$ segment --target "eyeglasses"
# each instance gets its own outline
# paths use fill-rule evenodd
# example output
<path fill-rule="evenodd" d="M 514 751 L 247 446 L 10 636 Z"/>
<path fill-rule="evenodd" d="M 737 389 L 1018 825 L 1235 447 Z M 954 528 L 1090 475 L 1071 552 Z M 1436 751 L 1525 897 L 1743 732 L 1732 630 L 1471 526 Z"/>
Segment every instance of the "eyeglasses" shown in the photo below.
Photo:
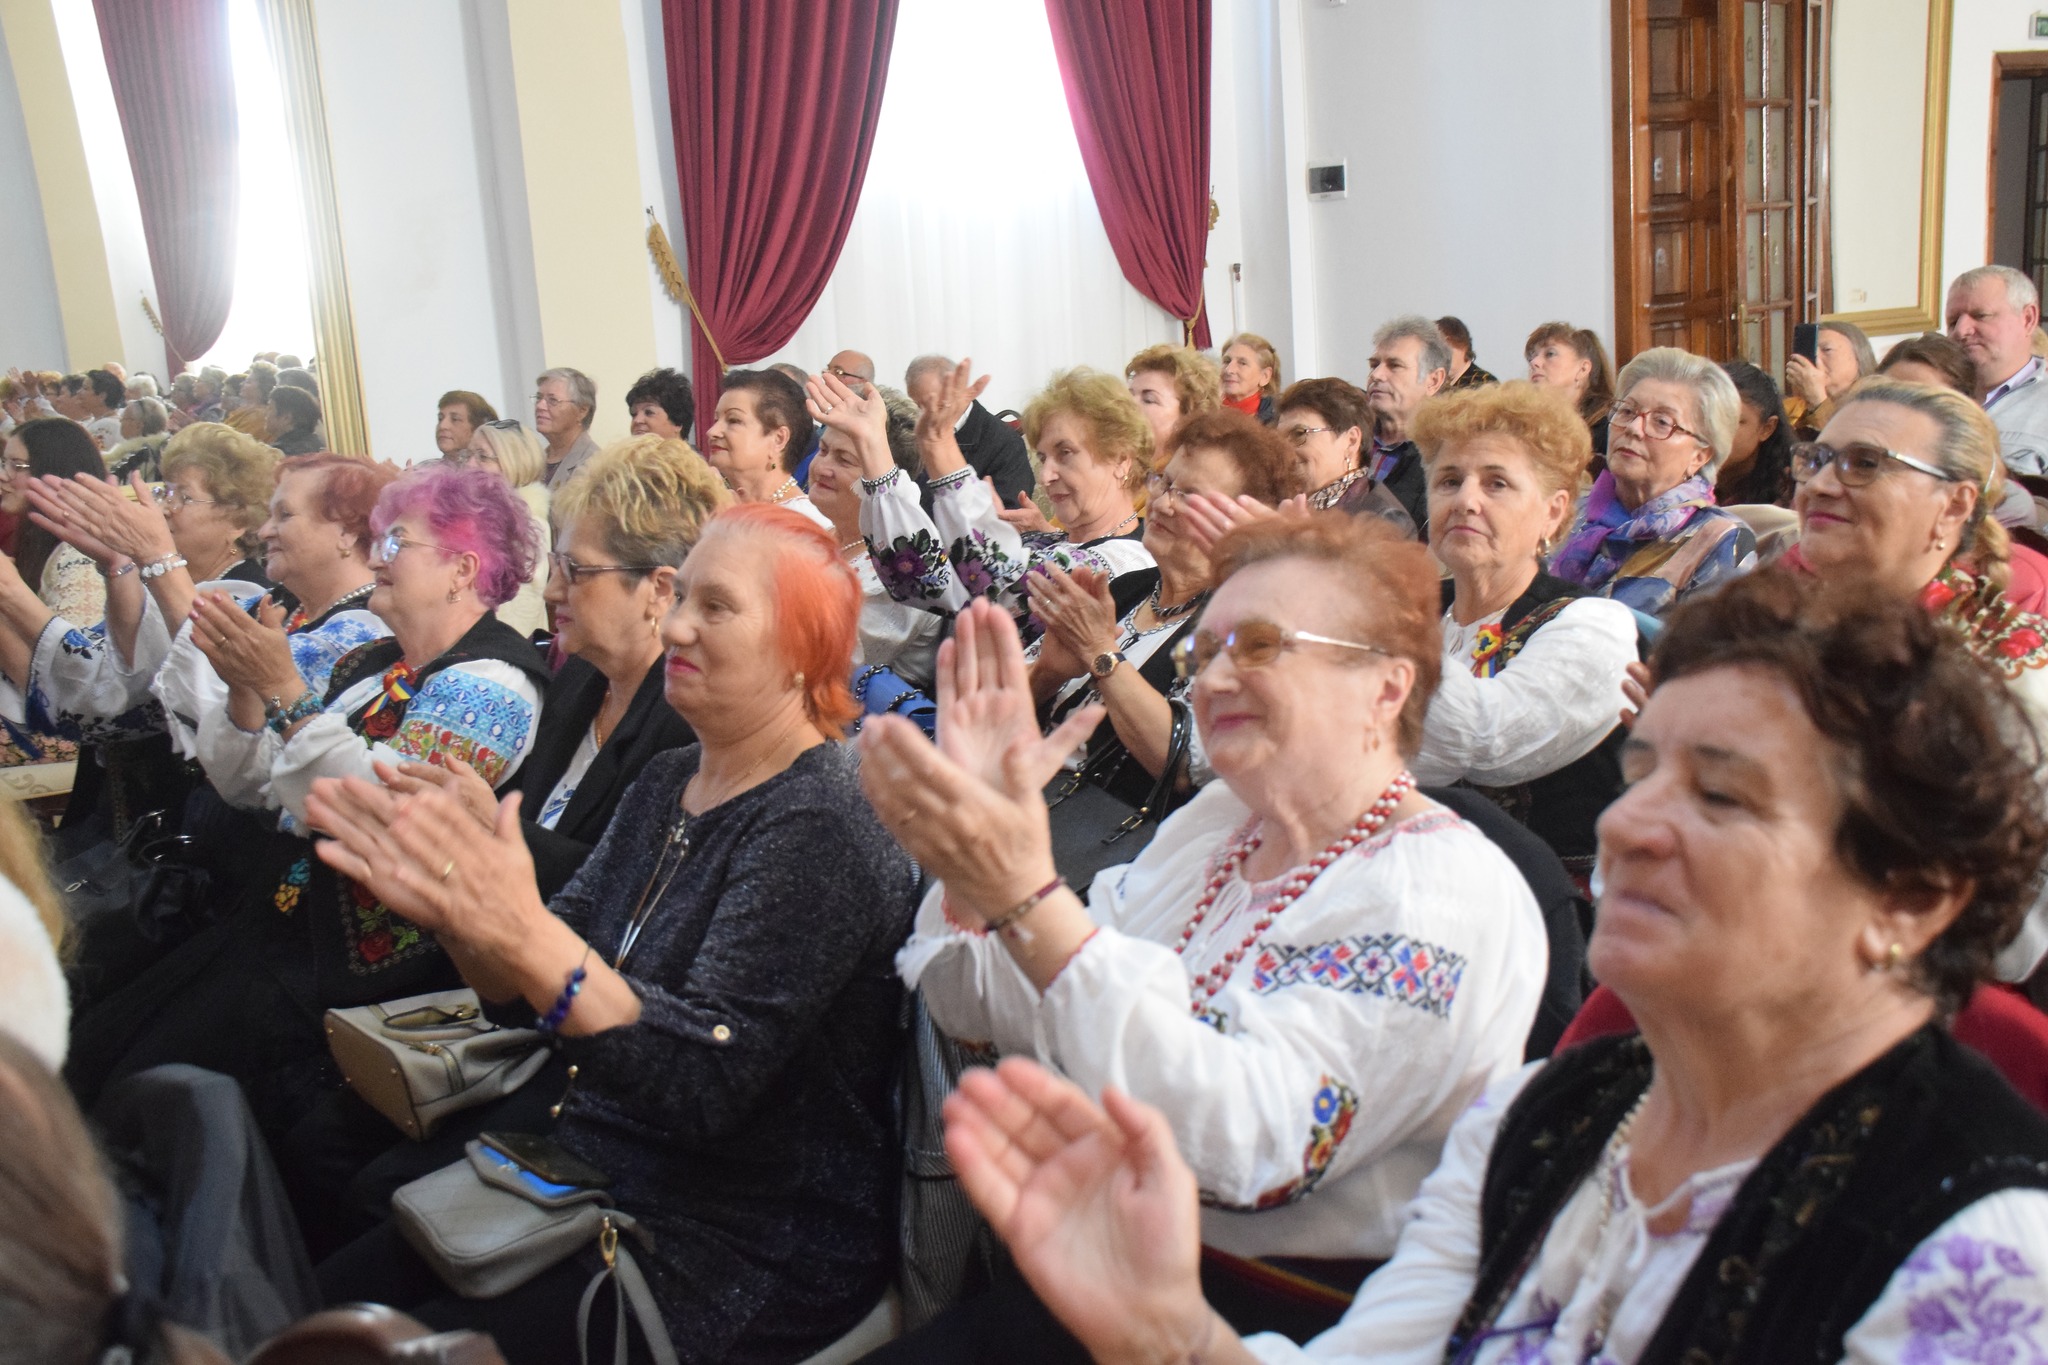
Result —
<path fill-rule="evenodd" d="M 175 509 L 191 505 L 219 505 L 218 500 L 194 497 L 175 485 L 169 484 L 160 484 L 152 487 L 152 497 L 157 504 L 167 509 Z"/>
<path fill-rule="evenodd" d="M 1683 426 L 1668 413 L 1661 410 L 1645 410 L 1624 402 L 1616 404 L 1610 412 L 1609 424 L 1612 429 L 1625 429 L 1640 418 L 1646 435 L 1652 440 L 1664 440 L 1681 433 L 1704 445 L 1709 443 L 1697 433 Z"/>
<path fill-rule="evenodd" d="M 1312 434 L 1333 432 L 1334 428 L 1327 426 L 1305 426 L 1297 425 L 1286 429 L 1283 433 L 1290 442 L 1297 446 L 1303 445 Z"/>
<path fill-rule="evenodd" d="M 26 461 L 4 460 L 6 470 L 16 473 L 29 473 L 32 468 L 31 462 Z"/>
<path fill-rule="evenodd" d="M 860 387 L 870 382 L 866 377 L 841 367 L 828 364 L 825 368 L 827 373 L 834 375 L 849 386 L 854 388 L 858 391 Z"/>
<path fill-rule="evenodd" d="M 1945 482 L 1960 482 L 1956 476 L 1920 459 L 1869 443 L 1850 443 L 1838 448 L 1818 442 L 1796 444 L 1791 453 L 1791 474 L 1796 483 L 1806 483 L 1818 476 L 1822 469 L 1832 464 L 1843 487 L 1856 488 L 1868 486 L 1884 472 L 1887 459 Z"/>
<path fill-rule="evenodd" d="M 552 409 L 561 405 L 583 406 L 572 397 L 558 397 L 536 392 L 533 397 L 534 403 L 538 406 L 543 406 Z"/>
<path fill-rule="evenodd" d="M 581 564 L 564 552 L 551 552 L 548 557 L 555 572 L 560 573 L 571 586 L 578 584 L 585 576 L 612 573 L 647 574 L 658 566 L 630 564 Z"/>
<path fill-rule="evenodd" d="M 1380 646 L 1342 640 L 1287 628 L 1269 621 L 1253 620 L 1240 623 L 1235 630 L 1223 635 L 1201 629 L 1175 646 L 1173 657 L 1177 677 L 1190 680 L 1206 669 L 1219 653 L 1227 653 L 1238 670 L 1259 669 L 1273 664 L 1285 650 L 1302 643 L 1316 643 L 1392 657 Z"/>
<path fill-rule="evenodd" d="M 372 543 L 373 563 L 390 564 L 405 547 L 414 546 L 446 552 L 444 547 L 433 543 L 408 539 L 397 529 L 393 527 Z"/>
<path fill-rule="evenodd" d="M 498 456 L 490 451 L 467 447 L 463 447 L 449 453 L 445 458 L 450 462 L 458 465 L 479 464 L 499 465 L 500 461 Z"/>
<path fill-rule="evenodd" d="M 1187 488 L 1171 480 L 1164 473 L 1152 473 L 1147 476 L 1145 482 L 1149 502 L 1154 505 L 1160 504 L 1169 499 L 1184 499 L 1197 490 Z"/>

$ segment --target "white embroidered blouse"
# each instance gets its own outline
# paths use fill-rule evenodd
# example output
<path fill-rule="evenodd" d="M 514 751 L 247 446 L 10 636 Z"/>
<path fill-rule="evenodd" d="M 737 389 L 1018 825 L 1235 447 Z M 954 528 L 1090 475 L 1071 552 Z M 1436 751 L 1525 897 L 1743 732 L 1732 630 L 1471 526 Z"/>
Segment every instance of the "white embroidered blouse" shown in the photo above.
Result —
<path fill-rule="evenodd" d="M 988 596 L 1020 618 L 1027 608 L 1029 570 L 1052 563 L 1069 571 L 1085 565 L 1112 577 L 1154 566 L 1154 558 L 1137 538 L 1108 537 L 1080 546 L 1056 534 L 1034 533 L 1027 537 L 1002 520 L 993 494 L 970 467 L 931 481 L 933 511 L 925 515 L 917 485 L 897 468 L 879 479 L 862 481 L 861 527 L 882 583 L 894 599 L 946 616 L 959 612 L 977 597 Z"/>
<path fill-rule="evenodd" d="M 1650 1341 L 1702 1248 L 1754 1161 L 1696 1174 L 1666 1202 L 1673 1207 L 1689 1193 L 1693 1205 L 1684 1226 L 1664 1235 L 1647 1230 L 1653 1214 L 1628 1189 L 1626 1145 L 1567 1201 L 1531 1267 L 1469 1359 L 1472 1365 L 1632 1365 Z M 2048 1353 L 2048 1191 L 2006 1191 L 1972 1203 L 1937 1230 L 1902 1264 L 1874 1305 L 1846 1336 L 1844 1361 L 1860 1365 L 1937 1365 L 1949 1361 L 2042 1361 Z M 1345 1365 L 1443 1365 L 1445 1344 L 1475 1284 L 1479 1254 L 1479 1207 L 1487 1160 L 1505 1109 L 1542 1064 L 1533 1064 L 1491 1086 L 1453 1128 L 1438 1169 L 1422 1184 L 1391 1262 L 1369 1278 L 1341 1322 L 1303 1347 L 1272 1333 L 1249 1339 L 1253 1354 L 1265 1362 L 1341 1362 Z M 1609 1321 L 1598 1351 L 1586 1350 L 1601 1316 Z M 1603 1220 L 1603 1181 L 1611 1181 L 1616 1207 Z"/>
<path fill-rule="evenodd" d="M 1406 1203 L 1435 1162 L 1451 1122 L 1489 1082 L 1518 1068 L 1547 969 L 1548 943 L 1533 896 L 1513 866 L 1483 835 L 1450 812 L 1435 807 L 1375 836 L 1335 861 L 1253 944 L 1199 1014 L 1192 1007 L 1193 978 L 1242 944 L 1282 882 L 1229 884 L 1184 957 L 1175 947 L 1218 861 L 1251 812 L 1220 780 L 1167 820 L 1136 862 L 1101 873 L 1088 895 L 1098 929 L 1041 997 L 997 940 L 960 931 L 944 915 L 941 886 L 928 895 L 897 967 L 908 984 L 923 989 L 935 1022 L 952 1036 L 1045 1061 L 1094 1093 L 1110 1083 L 1163 1110 L 1205 1193 L 1204 1240 L 1235 1255 L 1388 1256 Z"/>
<path fill-rule="evenodd" d="M 1621 688 L 1628 664 L 1637 659 L 1637 630 L 1633 612 L 1611 599 L 1588 597 L 1574 600 L 1531 634 L 1514 658 L 1490 677 L 1474 676 L 1475 648 L 1489 629 L 1497 640 L 1501 612 L 1462 627 L 1444 615 L 1442 680 L 1427 713 L 1422 746 L 1410 768 L 1424 785 L 1447 785 L 1464 779 L 1483 786 L 1513 786 L 1553 773 L 1592 752 L 1616 726 L 1625 703 Z"/>

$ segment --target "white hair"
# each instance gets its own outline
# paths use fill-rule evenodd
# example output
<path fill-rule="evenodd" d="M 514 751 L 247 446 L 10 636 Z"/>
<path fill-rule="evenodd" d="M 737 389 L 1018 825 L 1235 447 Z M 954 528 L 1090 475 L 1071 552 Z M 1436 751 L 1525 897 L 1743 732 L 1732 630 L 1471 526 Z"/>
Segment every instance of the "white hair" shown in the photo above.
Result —
<path fill-rule="evenodd" d="M 1448 375 L 1453 359 L 1450 349 L 1442 334 L 1431 320 L 1418 314 L 1399 316 L 1382 325 L 1373 336 L 1374 351 L 1382 351 L 1393 339 L 1412 338 L 1421 345 L 1421 378 L 1426 379 L 1429 373 L 1440 370 Z"/>
<path fill-rule="evenodd" d="M 2039 307 L 2040 296 L 2034 281 L 2025 273 L 2009 266 L 1992 264 L 1969 269 L 1957 277 L 1950 287 L 1951 292 L 1993 279 L 2000 281 L 2004 286 L 2007 298 L 2014 308 L 2021 309 L 2030 306 Z"/>
<path fill-rule="evenodd" d="M 1691 425 L 1710 448 L 1710 459 L 1701 472 L 1710 482 L 1716 478 L 1721 465 L 1730 452 L 1741 413 L 1741 395 L 1724 369 L 1717 363 L 1675 347 L 1657 347 L 1639 353 L 1623 367 L 1617 381 L 1617 401 L 1625 400 L 1636 384 L 1650 379 L 1683 386 L 1693 392 L 1695 409 Z"/>

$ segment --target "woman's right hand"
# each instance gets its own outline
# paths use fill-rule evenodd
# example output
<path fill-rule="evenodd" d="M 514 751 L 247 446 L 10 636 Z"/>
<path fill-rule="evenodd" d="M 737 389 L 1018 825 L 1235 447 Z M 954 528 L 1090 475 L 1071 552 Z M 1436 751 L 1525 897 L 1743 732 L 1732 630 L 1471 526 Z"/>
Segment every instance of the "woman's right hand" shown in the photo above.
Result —
<path fill-rule="evenodd" d="M 1626 665 L 1622 689 L 1627 704 L 1620 714 L 1620 722 L 1624 728 L 1632 730 L 1636 720 L 1647 701 L 1648 696 L 1654 685 L 1653 676 L 1649 664 L 1637 661 Z"/>
<path fill-rule="evenodd" d="M 64 499 L 72 524 L 107 550 L 145 565 L 178 553 L 167 521 L 140 473 L 131 474 L 132 499 L 110 480 L 104 482 L 82 473 L 69 480 L 46 476 L 39 484 Z"/>
<path fill-rule="evenodd" d="M 1810 411 L 1828 400 L 1826 377 L 1815 362 L 1796 354 L 1788 360 L 1785 371 L 1785 390 L 1788 395 L 1804 399 Z"/>
<path fill-rule="evenodd" d="M 1028 1060 L 1012 1057 L 994 1070 L 969 1069 L 945 1104 L 946 1149 L 964 1187 L 1042 1301 L 1101 1363 L 1248 1359 L 1204 1300 L 1200 1284 L 1200 1231 L 1196 1178 L 1178 1153 L 1164 1115 L 1108 1087 L 1098 1108 L 1078 1087 Z"/>
<path fill-rule="evenodd" d="M 869 385 L 864 392 L 857 393 L 834 374 L 823 372 L 806 380 L 807 406 L 811 416 L 823 425 L 846 434 L 854 441 L 862 457 L 864 478 L 874 479 L 883 477 L 896 467 L 888 446 L 887 431 L 888 414 L 885 401 L 875 386 Z"/>
<path fill-rule="evenodd" d="M 439 764 L 413 761 L 402 762 L 395 768 L 379 760 L 372 765 L 381 781 L 394 792 L 409 794 L 436 788 L 451 797 L 476 820 L 485 831 L 495 830 L 498 814 L 498 800 L 491 787 L 465 761 L 449 756 Z"/>
<path fill-rule="evenodd" d="M 1180 513 L 1184 532 L 1195 546 L 1206 555 L 1225 533 L 1239 525 L 1280 516 L 1308 516 L 1308 507 L 1305 495 L 1287 500 L 1277 507 L 1269 506 L 1247 495 L 1240 495 L 1235 498 L 1203 493 L 1196 493 L 1183 496 Z"/>
<path fill-rule="evenodd" d="M 72 500 L 65 492 L 73 486 L 69 482 L 52 476 L 42 480 L 24 480 L 20 490 L 29 505 L 29 518 L 60 540 L 94 561 L 104 573 L 127 563 L 128 558 L 94 535 L 72 511 Z"/>

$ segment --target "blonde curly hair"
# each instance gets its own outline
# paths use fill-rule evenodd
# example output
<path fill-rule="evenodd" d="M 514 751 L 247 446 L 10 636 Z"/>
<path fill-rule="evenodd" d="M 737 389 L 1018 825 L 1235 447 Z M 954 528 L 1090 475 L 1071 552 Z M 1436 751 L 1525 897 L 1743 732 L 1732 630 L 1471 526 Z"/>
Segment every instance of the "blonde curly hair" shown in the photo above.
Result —
<path fill-rule="evenodd" d="M 1180 415 L 1184 418 L 1221 407 L 1220 371 L 1215 361 L 1188 347 L 1163 344 L 1152 345 L 1138 353 L 1125 366 L 1125 376 L 1128 381 L 1144 373 L 1159 373 L 1169 376 L 1180 405 Z"/>
<path fill-rule="evenodd" d="M 679 567 L 697 541 L 706 522 L 733 499 L 720 477 L 684 440 L 647 434 L 611 444 L 592 457 L 572 478 L 553 493 L 550 515 L 558 538 L 568 523 L 593 518 L 608 549 L 622 564 Z"/>
<path fill-rule="evenodd" d="M 1419 448 L 1427 470 L 1445 445 L 1496 434 L 1518 443 L 1527 454 L 1545 493 L 1576 491 L 1593 455 L 1589 430 L 1574 407 L 1560 391 L 1521 380 L 1463 390 L 1427 399 L 1418 409 L 1411 425 L 1411 436 Z"/>
<path fill-rule="evenodd" d="M 197 472 L 224 516 L 243 531 L 242 543 L 245 553 L 254 550 L 253 531 L 267 519 L 280 452 L 262 441 L 219 421 L 189 424 L 165 444 L 159 466 L 166 483 L 188 469 Z"/>
<path fill-rule="evenodd" d="M 1026 442 L 1035 450 L 1046 421 L 1059 414 L 1072 414 L 1088 428 L 1088 452 L 1097 460 L 1112 467 L 1120 461 L 1130 461 L 1124 484 L 1133 493 L 1141 489 L 1150 470 L 1153 453 L 1152 429 L 1138 404 L 1120 379 L 1084 365 L 1055 373 L 1048 385 L 1030 400 L 1021 416 Z"/>

